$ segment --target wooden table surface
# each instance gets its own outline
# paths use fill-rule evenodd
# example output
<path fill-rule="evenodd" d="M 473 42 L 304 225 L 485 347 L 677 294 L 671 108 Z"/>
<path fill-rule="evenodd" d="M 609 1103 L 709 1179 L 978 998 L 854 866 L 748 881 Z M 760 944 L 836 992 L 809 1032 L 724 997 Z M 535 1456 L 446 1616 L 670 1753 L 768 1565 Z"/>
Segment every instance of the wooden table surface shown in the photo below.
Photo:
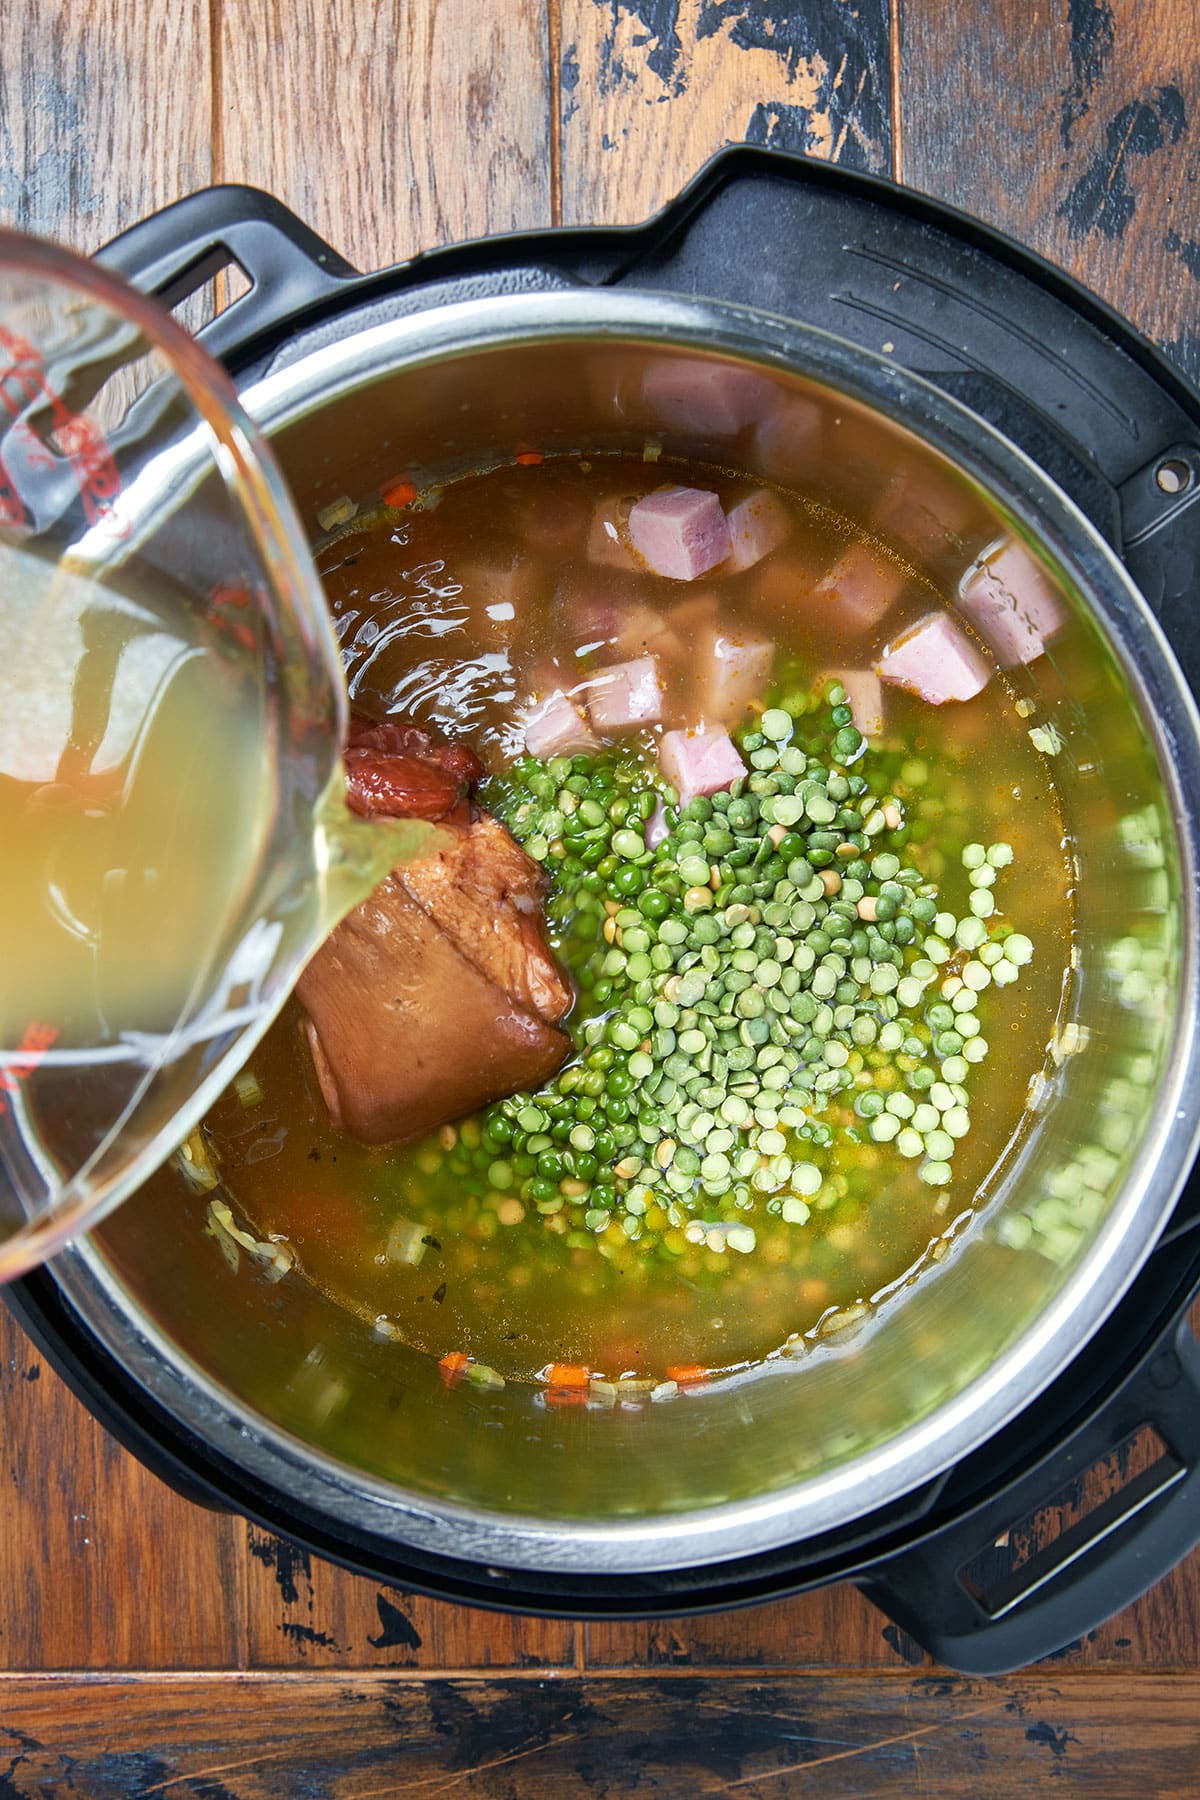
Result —
<path fill-rule="evenodd" d="M 379 266 L 436 243 L 509 228 L 640 219 L 661 204 L 717 147 L 737 139 L 809 151 L 925 189 L 997 224 L 1092 285 L 1200 377 L 1200 24 L 1195 0 L 658 0 L 7 0 L 0 37 L 0 219 L 89 249 L 163 203 L 216 180 L 244 180 L 274 191 L 361 268 Z M 9 1323 L 0 1317 L 0 1795 L 236 1797 L 715 1794 L 1035 1793 L 1190 1794 L 1200 1785 L 1200 1554 L 1088 1640 L 1015 1677 L 982 1681 L 947 1676 L 849 1587 L 693 1621 L 589 1625 L 487 1615 L 382 1588 L 316 1561 L 234 1518 L 200 1512 L 167 1491 L 105 1437 Z"/>

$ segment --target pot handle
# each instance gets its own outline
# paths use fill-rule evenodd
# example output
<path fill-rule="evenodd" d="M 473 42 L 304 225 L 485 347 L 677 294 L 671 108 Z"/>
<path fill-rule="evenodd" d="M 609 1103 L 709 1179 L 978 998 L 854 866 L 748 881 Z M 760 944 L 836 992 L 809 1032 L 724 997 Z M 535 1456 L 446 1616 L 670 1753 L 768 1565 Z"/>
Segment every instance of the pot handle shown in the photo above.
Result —
<path fill-rule="evenodd" d="M 154 213 L 102 247 L 95 259 L 173 309 L 224 268 L 237 264 L 252 286 L 195 334 L 209 352 L 219 359 L 308 307 L 344 290 L 359 273 L 298 217 L 270 194 L 249 186 L 225 184 L 198 191 Z"/>
<path fill-rule="evenodd" d="M 897 1555 L 878 1564 L 859 1583 L 863 1591 L 939 1661 L 970 1675 L 1003 1674 L 1054 1653 L 1082 1637 L 1155 1584 L 1200 1541 L 1200 1348 L 1184 1316 L 1172 1336 L 1153 1350 L 1093 1415 L 1031 1470 L 968 1513 Z M 1007 1548 L 1010 1533 L 1031 1515 L 1055 1503 L 1098 1462 L 1120 1453 L 1150 1426 L 1158 1457 L 1045 1547 L 1014 1568 Z"/>

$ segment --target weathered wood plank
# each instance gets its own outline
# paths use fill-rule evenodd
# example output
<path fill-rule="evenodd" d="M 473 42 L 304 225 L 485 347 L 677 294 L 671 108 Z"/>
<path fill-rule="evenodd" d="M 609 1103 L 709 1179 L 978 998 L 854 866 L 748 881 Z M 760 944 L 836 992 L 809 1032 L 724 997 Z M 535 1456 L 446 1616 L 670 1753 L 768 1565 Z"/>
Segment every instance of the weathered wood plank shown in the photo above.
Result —
<path fill-rule="evenodd" d="M 0 1314 L 0 1415 L 4 1425 L 0 1470 L 0 1668 L 235 1665 L 241 1656 L 243 1538 L 237 1522 L 200 1513 L 179 1500 L 115 1447 L 55 1378 L 4 1314 Z M 0 221 L 90 249 L 146 213 L 212 180 L 209 27 L 205 8 L 154 0 L 132 7 L 119 0 L 98 0 L 84 9 L 42 0 L 6 11 L 0 72 Z"/>
<path fill-rule="evenodd" d="M 890 1669 L 921 1666 L 928 1661 L 918 1644 L 883 1615 L 852 1586 L 843 1584 L 782 1600 L 733 1611 L 656 1621 L 590 1623 L 584 1628 L 588 1669 L 639 1668 L 647 1669 L 754 1668 L 854 1669 L 878 1666 Z"/>
<path fill-rule="evenodd" d="M 577 1628 L 568 1622 L 488 1612 L 435 1601 L 350 1574 L 262 1531 L 248 1526 L 248 1666 L 260 1668 L 310 1667 L 315 1668 L 446 1670 L 526 1668 L 575 1668 Z"/>
<path fill-rule="evenodd" d="M 220 11 L 221 176 L 268 188 L 347 256 L 364 268 L 383 265 L 440 242 L 550 223 L 549 97 L 546 12 L 543 0 L 511 0 L 492 8 L 467 0 L 408 0 L 367 7 L 350 0 L 272 0 L 260 6 L 228 3 Z"/>
<path fill-rule="evenodd" d="M 1027 0 L 983 0 L 964 30 L 962 11 L 949 0 L 901 0 L 900 56 L 902 179 L 993 222 L 1073 273 L 1168 347 L 1193 375 L 1200 375 L 1200 210 L 1196 182 L 1196 136 L 1200 94 L 1200 37 L 1194 5 L 1174 0 L 1051 0 L 1031 13 Z"/>
<path fill-rule="evenodd" d="M 0 222 L 91 250 L 137 218 L 212 180 L 211 143 L 212 95 L 206 8 L 164 0 L 94 0 L 84 8 L 60 0 L 5 7 L 0 74 Z"/>
<path fill-rule="evenodd" d="M 52 1789 L 119 1800 L 177 1790 L 223 1800 L 258 1800 L 318 1793 L 330 1800 L 373 1800 L 420 1793 L 556 1800 L 629 1800 L 638 1795 L 724 1795 L 766 1800 L 791 1792 L 836 1797 L 931 1791 L 942 1800 L 1015 1800 L 1044 1793 L 1048 1782 L 1095 1795 L 1192 1796 L 1200 1752 L 1200 1685 L 1196 1678 L 1038 1675 L 985 1682 L 913 1676 L 695 1679 L 689 1676 L 463 1681 L 331 1677 L 178 1679 L 166 1682 L 19 1680 L 0 1687 L 0 1743 L 6 1753 L 5 1794 L 29 1800 Z"/>
<path fill-rule="evenodd" d="M 0 1314 L 0 1670 L 239 1667 L 245 1635 L 243 1578 L 244 1542 L 242 1522 L 188 1505 L 123 1452 L 71 1396 L 4 1312 Z"/>
<path fill-rule="evenodd" d="M 769 0 L 561 0 L 561 52 L 558 76 L 561 146 L 562 214 L 565 223 L 636 222 L 660 207 L 724 144 L 743 141 L 801 151 L 881 173 L 890 168 L 888 0 L 811 0 L 802 7 L 776 4 Z"/>

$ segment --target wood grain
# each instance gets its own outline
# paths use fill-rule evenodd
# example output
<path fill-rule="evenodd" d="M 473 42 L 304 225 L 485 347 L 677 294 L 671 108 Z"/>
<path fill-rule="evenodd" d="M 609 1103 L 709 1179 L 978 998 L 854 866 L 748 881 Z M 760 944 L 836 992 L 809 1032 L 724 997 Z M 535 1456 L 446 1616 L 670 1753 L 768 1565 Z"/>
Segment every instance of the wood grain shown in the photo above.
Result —
<path fill-rule="evenodd" d="M 1195 5 L 1177 0 L 1041 0 L 1032 14 L 1027 0 L 982 0 L 972 9 L 970 30 L 955 0 L 900 0 L 900 67 L 903 180 L 993 222 L 1071 272 L 1166 345 L 1194 376 L 1200 375 L 1200 233 L 1197 229 L 1197 116 L 1200 111 L 1200 42 Z"/>
<path fill-rule="evenodd" d="M 430 1681 L 373 1678 L 177 1679 L 156 1684 L 20 1680 L 0 1685 L 0 1746 L 7 1762 L 6 1796 L 28 1800 L 52 1790 L 116 1800 L 178 1792 L 219 1800 L 287 1800 L 304 1793 L 334 1800 L 446 1795 L 514 1800 L 634 1800 L 638 1796 L 721 1796 L 723 1800 L 775 1800 L 782 1794 L 846 1797 L 929 1791 L 942 1800 L 1016 1800 L 1053 1791 L 1122 1797 L 1143 1792 L 1164 1800 L 1193 1795 L 1200 1754 L 1197 1677 L 1132 1677 L 1127 1680 L 1036 1673 L 1024 1678 L 979 1682 L 933 1677 L 743 1678 L 704 1683 L 689 1675 L 621 1678 Z"/>
<path fill-rule="evenodd" d="M 1089 281 L 1200 373 L 1197 36 L 1193 0 L 978 0 L 969 15 L 947 0 L 811 0 L 801 9 L 758 0 L 404 0 L 367 8 L 353 0 L 138 0 L 28 0 L 5 15 L 0 75 L 0 219 L 87 246 L 212 177 L 270 187 L 363 267 L 451 238 L 548 223 L 555 200 L 566 223 L 639 219 L 665 202 L 722 143 L 749 138 L 886 172 L 898 156 L 906 179 L 994 221 Z M 701 1619 L 580 1626 L 478 1613 L 404 1594 L 315 1561 L 239 1521 L 189 1508 L 112 1445 L 0 1314 L 0 1672 L 0 1791 L 23 1797 L 58 1785 L 71 1756 L 70 1791 L 120 1796 L 181 1788 L 217 1800 L 300 1793 L 685 1794 L 872 1793 L 927 1784 L 937 1794 L 1030 1795 L 1053 1779 L 1099 1793 L 1191 1794 L 1199 1761 L 1196 1678 L 1138 1671 L 1200 1670 L 1200 1554 L 1084 1643 L 1018 1681 L 969 1684 L 928 1671 L 918 1649 L 848 1587 Z M 43 1670 L 156 1670 L 157 1680 L 30 1676 Z M 443 1680 L 434 1671 L 509 1670 L 500 1681 Z M 895 74 L 901 112 L 889 118 L 889 75 Z"/>
<path fill-rule="evenodd" d="M 0 64 L 0 222 L 90 250 L 138 218 L 213 179 L 210 146 L 213 98 L 206 10 L 192 0 L 138 0 L 90 0 L 85 8 L 59 0 L 5 6 Z M 187 70 L 187 80 L 176 83 L 168 72 Z"/>
<path fill-rule="evenodd" d="M 636 222 L 658 209 L 724 144 L 743 141 L 800 151 L 883 173 L 891 166 L 887 0 L 810 0 L 802 7 L 746 0 L 561 0 L 561 49 L 558 77 L 563 222 Z"/>
<path fill-rule="evenodd" d="M 244 1526 L 232 1516 L 208 1513 L 183 1501 L 123 1452 L 77 1403 L 7 1316 L 0 1310 L 0 1669 L 237 1668 L 244 1653 Z"/>
<path fill-rule="evenodd" d="M 421 1670 L 576 1668 L 581 1629 L 568 1622 L 486 1612 L 432 1600 L 353 1575 L 252 1527 L 248 1527 L 247 1608 L 247 1665 L 256 1668 L 389 1668 Z"/>
<path fill-rule="evenodd" d="M 366 6 L 350 0 L 218 0 L 217 34 L 221 81 L 220 178 L 265 187 L 282 199 L 348 258 L 364 268 L 379 267 L 439 242 L 550 223 L 549 93 L 546 8 L 540 0 L 508 0 L 494 7 L 467 0 L 393 0 Z"/>
<path fill-rule="evenodd" d="M 889 1621 L 851 1585 L 841 1584 L 779 1601 L 693 1617 L 646 1621 L 589 1623 L 585 1626 L 586 1666 L 590 1669 L 644 1668 L 649 1669 L 782 1669 L 879 1668 L 891 1670 L 925 1665 L 929 1659 L 911 1637 Z"/>

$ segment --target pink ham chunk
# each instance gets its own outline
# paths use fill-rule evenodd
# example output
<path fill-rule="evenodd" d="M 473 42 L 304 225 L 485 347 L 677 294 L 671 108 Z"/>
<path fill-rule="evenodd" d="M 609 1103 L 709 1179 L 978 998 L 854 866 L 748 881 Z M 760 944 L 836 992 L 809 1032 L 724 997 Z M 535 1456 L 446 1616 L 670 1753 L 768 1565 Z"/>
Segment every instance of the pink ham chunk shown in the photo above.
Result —
<path fill-rule="evenodd" d="M 603 498 L 596 503 L 587 531 L 585 547 L 586 560 L 594 566 L 632 571 L 638 569 L 638 563 L 623 535 L 622 527 L 629 514 L 630 496 L 615 494 Z"/>
<path fill-rule="evenodd" d="M 982 691 L 991 676 L 985 660 L 946 613 L 930 613 L 884 652 L 877 670 L 883 681 L 904 688 L 934 705 L 969 700 Z"/>
<path fill-rule="evenodd" d="M 780 497 L 770 489 L 758 489 L 736 504 L 727 516 L 732 548 L 727 565 L 731 570 L 742 571 L 753 566 L 778 547 L 788 535 L 791 523 L 787 509 Z"/>
<path fill-rule="evenodd" d="M 822 409 L 814 402 L 806 399 L 794 398 L 782 403 L 764 417 L 755 429 L 753 467 L 767 477 L 786 482 L 808 477 L 821 465 L 823 457 L 824 419 Z"/>
<path fill-rule="evenodd" d="M 769 684 L 775 649 L 770 640 L 739 628 L 719 624 L 698 634 L 689 661 L 689 670 L 694 672 L 694 679 L 688 682 L 689 716 L 708 723 L 729 726 L 741 720 L 752 702 L 759 698 Z"/>
<path fill-rule="evenodd" d="M 884 701 L 883 690 L 879 675 L 872 669 L 835 669 L 827 672 L 822 679 L 823 684 L 836 680 L 841 683 L 846 695 L 845 704 L 850 706 L 856 728 L 868 739 L 877 738 L 882 734 L 884 726 Z"/>
<path fill-rule="evenodd" d="M 655 423 L 668 430 L 701 437 L 733 437 L 764 412 L 773 397 L 774 385 L 768 377 L 723 363 L 671 357 L 651 361 L 643 376 L 642 399 Z"/>
<path fill-rule="evenodd" d="M 648 655 L 600 670 L 589 682 L 588 710 L 592 726 L 603 736 L 662 721 L 662 691 L 655 658 Z"/>
<path fill-rule="evenodd" d="M 673 579 L 692 581 L 726 559 L 731 549 L 729 529 L 719 498 L 712 492 L 695 488 L 672 487 L 659 490 L 638 501 L 629 513 L 628 532 L 635 549 L 654 573 Z"/>
<path fill-rule="evenodd" d="M 666 732 L 660 743 L 659 760 L 664 775 L 678 793 L 680 806 L 685 806 L 696 797 L 722 791 L 747 774 L 747 769 L 728 734 L 722 730 L 701 726 Z"/>
<path fill-rule="evenodd" d="M 961 589 L 959 605 L 1004 669 L 1031 662 L 1043 653 L 1047 641 L 1065 622 L 1067 616 L 1044 571 L 1027 549 L 1016 540 L 1007 540 L 990 552 L 968 572 Z"/>
<path fill-rule="evenodd" d="M 918 558 L 934 556 L 952 546 L 970 531 L 973 504 L 968 491 L 937 470 L 923 466 L 913 466 L 894 475 L 883 490 L 873 509 L 873 520 L 883 533 L 896 539 Z"/>
<path fill-rule="evenodd" d="M 891 608 L 906 584 L 906 571 L 867 543 L 859 542 L 850 545 L 838 558 L 816 585 L 815 591 L 818 597 L 829 602 L 833 623 L 852 631 L 865 631 L 877 625 Z"/>
<path fill-rule="evenodd" d="M 544 760 L 557 756 L 595 753 L 601 746 L 580 711 L 571 699 L 561 691 L 553 694 L 536 706 L 526 719 L 524 731 L 526 749 L 529 755 Z"/>

